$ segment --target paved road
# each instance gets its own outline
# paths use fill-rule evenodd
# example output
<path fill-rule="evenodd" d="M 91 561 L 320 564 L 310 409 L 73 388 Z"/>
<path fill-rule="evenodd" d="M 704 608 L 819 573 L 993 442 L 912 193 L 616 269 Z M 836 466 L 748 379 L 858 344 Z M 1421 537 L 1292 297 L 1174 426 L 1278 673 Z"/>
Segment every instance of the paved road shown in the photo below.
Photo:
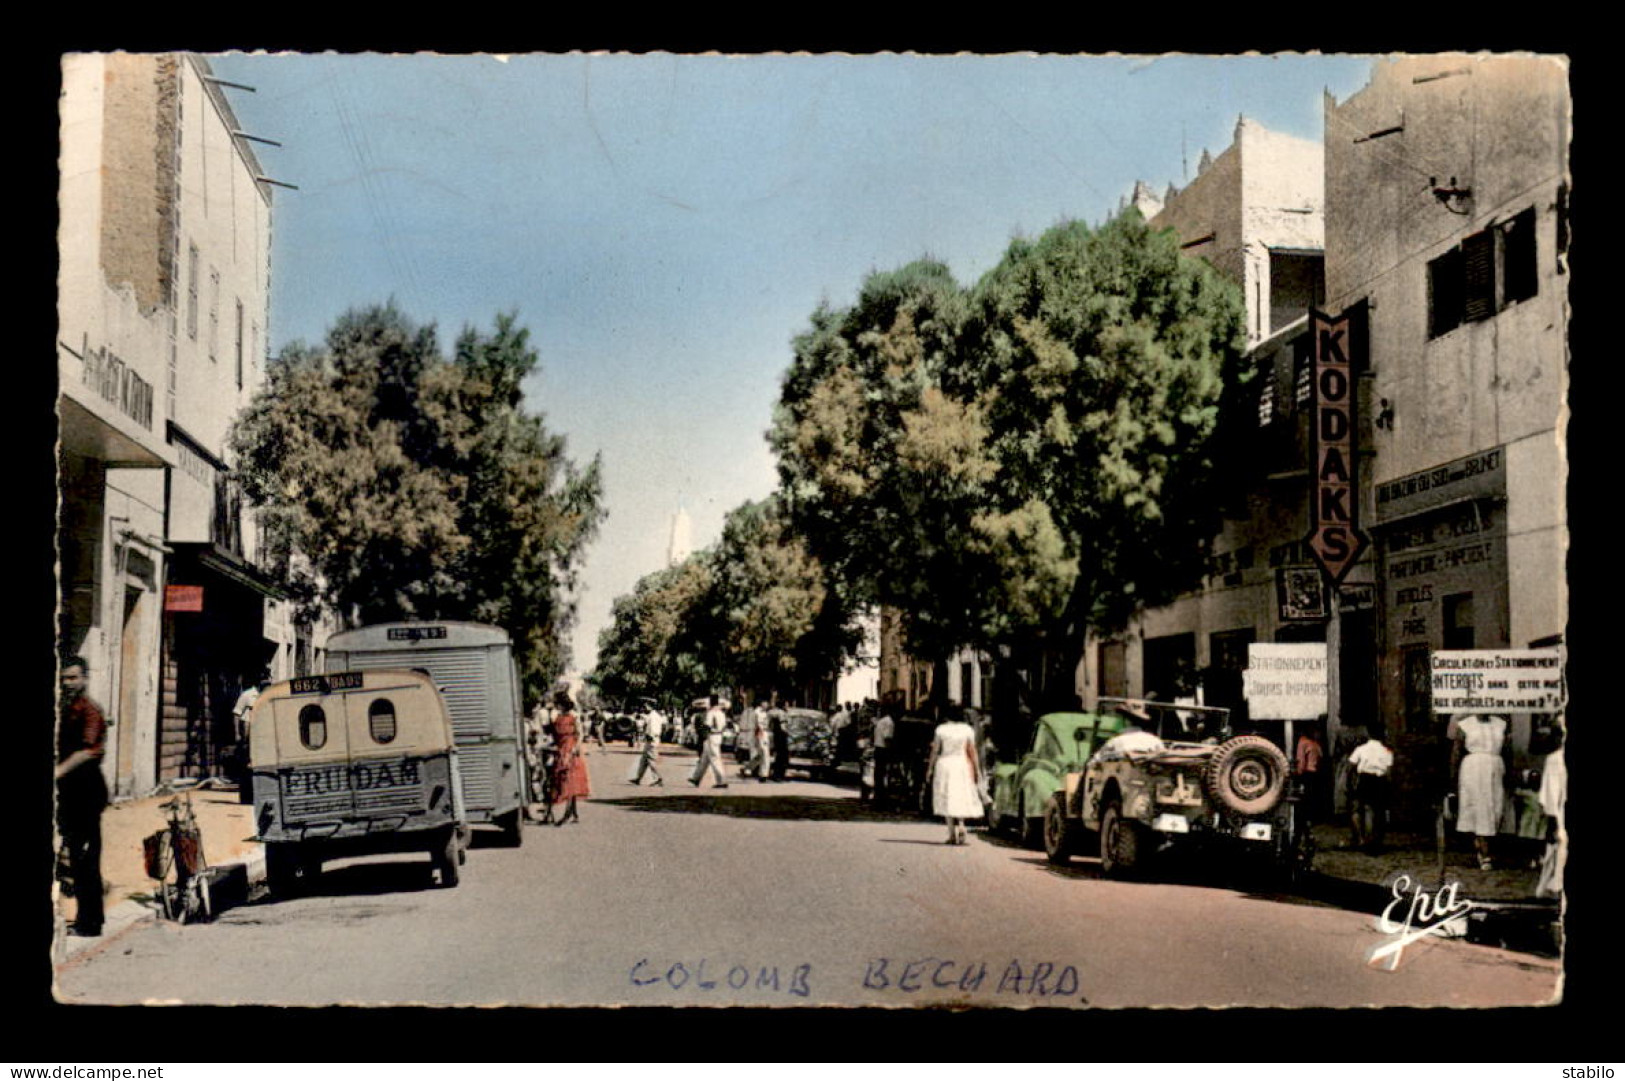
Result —
<path fill-rule="evenodd" d="M 1102 880 L 1092 860 L 1061 870 L 1007 841 L 974 835 L 968 847 L 945 847 L 939 824 L 874 814 L 858 806 L 852 790 L 804 781 L 764 785 L 735 781 L 727 790 L 692 789 L 682 779 L 692 758 L 668 757 L 664 789 L 636 788 L 622 783 L 633 755 L 615 747 L 590 753 L 594 792 L 577 825 L 529 827 L 521 849 L 474 848 L 457 890 L 432 888 L 426 863 L 373 861 L 333 866 L 315 896 L 238 907 L 208 925 L 144 924 L 58 972 L 58 996 L 72 1002 L 766 1005 L 858 1004 L 899 1006 L 949 1003 L 1006 1006 L 1260 1005 L 1509 1005 L 1548 1002 L 1557 994 L 1558 965 L 1543 959 L 1432 937 L 1408 946 L 1396 971 L 1373 968 L 1365 958 L 1392 937 L 1378 932 L 1374 915 L 1201 884 L 1126 883 Z"/>

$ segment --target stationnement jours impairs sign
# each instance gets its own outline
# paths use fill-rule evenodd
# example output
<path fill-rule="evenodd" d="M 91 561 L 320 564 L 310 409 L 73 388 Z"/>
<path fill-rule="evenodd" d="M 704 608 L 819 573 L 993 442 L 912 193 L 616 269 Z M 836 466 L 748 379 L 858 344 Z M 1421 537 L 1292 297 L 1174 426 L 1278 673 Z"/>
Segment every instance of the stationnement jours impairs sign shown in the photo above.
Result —
<path fill-rule="evenodd" d="M 1439 650 L 1430 654 L 1432 710 L 1435 714 L 1480 713 L 1554 712 L 1565 707 L 1566 697 L 1562 651 L 1558 649 L 1532 650 Z"/>
<path fill-rule="evenodd" d="M 1248 667 L 1243 673 L 1243 690 L 1250 718 L 1262 720 L 1312 720 L 1328 712 L 1327 646 L 1322 643 L 1250 643 L 1248 647 Z"/>
<path fill-rule="evenodd" d="M 1313 433 L 1311 503 L 1311 530 L 1305 538 L 1306 546 L 1332 586 L 1339 584 L 1369 541 L 1358 527 L 1358 500 L 1354 378 L 1348 355 L 1350 320 L 1346 314 L 1335 318 L 1311 309 Z"/>

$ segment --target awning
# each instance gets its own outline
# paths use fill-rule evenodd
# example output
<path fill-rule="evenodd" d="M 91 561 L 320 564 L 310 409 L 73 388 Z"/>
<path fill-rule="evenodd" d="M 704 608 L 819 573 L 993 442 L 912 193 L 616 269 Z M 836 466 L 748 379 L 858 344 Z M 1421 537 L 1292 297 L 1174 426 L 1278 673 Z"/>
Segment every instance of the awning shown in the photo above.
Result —
<path fill-rule="evenodd" d="M 174 551 L 173 565 L 184 566 L 189 563 L 200 569 L 209 571 L 267 597 L 284 600 L 286 593 L 272 577 L 234 553 L 213 542 L 173 542 L 169 545 Z"/>

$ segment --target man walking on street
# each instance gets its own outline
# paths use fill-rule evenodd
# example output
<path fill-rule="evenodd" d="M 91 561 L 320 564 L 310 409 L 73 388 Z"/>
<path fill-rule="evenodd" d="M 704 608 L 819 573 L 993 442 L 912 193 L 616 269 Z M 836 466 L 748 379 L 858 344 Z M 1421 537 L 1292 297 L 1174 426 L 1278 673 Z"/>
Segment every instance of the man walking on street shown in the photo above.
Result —
<path fill-rule="evenodd" d="M 746 754 L 747 759 L 741 770 L 741 776 L 752 777 L 760 780 L 765 778 L 767 770 L 759 739 L 759 731 L 763 724 L 763 711 L 753 702 L 743 712 L 737 738 L 739 748 Z"/>
<path fill-rule="evenodd" d="M 701 753 L 694 772 L 689 779 L 691 785 L 697 786 L 708 769 L 714 773 L 714 788 L 727 788 L 728 784 L 722 761 L 722 740 L 727 721 L 726 716 L 720 707 L 718 696 L 712 695 L 709 699 L 709 707 L 703 720 L 702 743 Z"/>
<path fill-rule="evenodd" d="M 753 752 L 753 764 L 756 768 L 756 775 L 760 781 L 765 782 L 770 779 L 773 755 L 772 740 L 773 731 L 783 723 L 783 713 L 776 691 L 770 698 L 769 708 L 759 717 L 756 738 L 756 746 Z"/>
<path fill-rule="evenodd" d="M 1389 775 L 1394 763 L 1394 754 L 1380 740 L 1378 732 L 1373 728 L 1370 738 L 1351 753 L 1349 763 L 1354 772 L 1352 822 L 1354 847 L 1372 852 L 1379 851 L 1384 839 L 1387 812 Z"/>
<path fill-rule="evenodd" d="M 894 721 L 891 715 L 891 703 L 889 699 L 880 706 L 880 715 L 875 721 L 872 732 L 872 743 L 874 759 L 874 782 L 873 801 L 876 807 L 884 805 L 891 758 L 890 744 L 894 734 Z"/>
<path fill-rule="evenodd" d="M 663 786 L 663 780 L 657 768 L 660 739 L 665 726 L 665 719 L 658 709 L 651 706 L 646 713 L 642 725 L 642 748 L 636 771 L 631 779 L 631 783 L 641 785 L 646 772 L 654 774 L 654 786 Z"/>
<path fill-rule="evenodd" d="M 77 909 L 69 934 L 90 937 L 101 935 L 103 923 L 103 884 L 101 874 L 101 817 L 109 799 L 101 768 L 105 745 L 106 722 L 101 710 L 85 693 L 88 683 L 88 666 L 82 657 L 73 656 L 64 660 L 60 675 L 62 698 L 59 721 L 57 769 L 58 825 L 67 852 Z"/>

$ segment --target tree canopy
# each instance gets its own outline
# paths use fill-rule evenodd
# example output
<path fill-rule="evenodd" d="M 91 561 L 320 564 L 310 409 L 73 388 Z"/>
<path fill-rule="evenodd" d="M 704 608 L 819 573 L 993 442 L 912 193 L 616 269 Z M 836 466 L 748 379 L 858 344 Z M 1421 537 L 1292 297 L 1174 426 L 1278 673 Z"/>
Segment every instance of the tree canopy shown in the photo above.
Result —
<path fill-rule="evenodd" d="M 292 344 L 270 363 L 266 383 L 238 419 L 231 440 L 247 498 L 262 508 L 276 566 L 306 610 L 329 605 L 348 626 L 397 619 L 465 619 L 502 626 L 512 635 L 527 696 L 540 696 L 565 670 L 580 558 L 603 517 L 599 462 L 580 468 L 567 456 L 564 440 L 524 407 L 522 383 L 539 359 L 514 315 L 499 315 L 489 333 L 467 327 L 457 338 L 450 357 L 442 356 L 434 325 L 417 325 L 391 305 L 349 311 L 335 322 L 321 348 Z"/>
<path fill-rule="evenodd" d="M 615 599 L 610 626 L 601 634 L 594 683 L 610 697 L 678 695 L 684 699 L 727 687 L 750 689 L 788 688 L 829 675 L 855 643 L 841 594 L 799 537 L 789 531 L 775 498 L 742 504 L 727 516 L 720 541 L 670 568 L 643 577 L 629 595 Z"/>
<path fill-rule="evenodd" d="M 711 562 L 702 551 L 671 567 L 643 576 L 631 592 L 613 600 L 610 624 L 600 633 L 597 664 L 589 680 L 605 697 L 624 701 L 644 697 L 681 704 L 713 689 L 716 675 L 705 665 L 709 655 L 707 627 L 700 625 L 706 610 L 704 599 L 712 586 Z"/>
<path fill-rule="evenodd" d="M 786 517 L 857 598 L 899 608 L 911 652 L 937 660 L 957 646 L 1014 647 L 1064 640 L 1074 659 L 1086 629 L 1118 627 L 1137 605 L 1164 602 L 1195 581 L 1218 523 L 1212 452 L 1224 392 L 1245 381 L 1243 311 L 1238 290 L 1200 261 L 1183 258 L 1171 233 L 1153 233 L 1133 210 L 1096 229 L 1072 221 L 1010 246 L 1001 262 L 973 288 L 958 287 L 944 265 L 928 260 L 869 277 L 851 308 L 820 307 L 795 345 L 768 440 L 777 453 Z"/>

